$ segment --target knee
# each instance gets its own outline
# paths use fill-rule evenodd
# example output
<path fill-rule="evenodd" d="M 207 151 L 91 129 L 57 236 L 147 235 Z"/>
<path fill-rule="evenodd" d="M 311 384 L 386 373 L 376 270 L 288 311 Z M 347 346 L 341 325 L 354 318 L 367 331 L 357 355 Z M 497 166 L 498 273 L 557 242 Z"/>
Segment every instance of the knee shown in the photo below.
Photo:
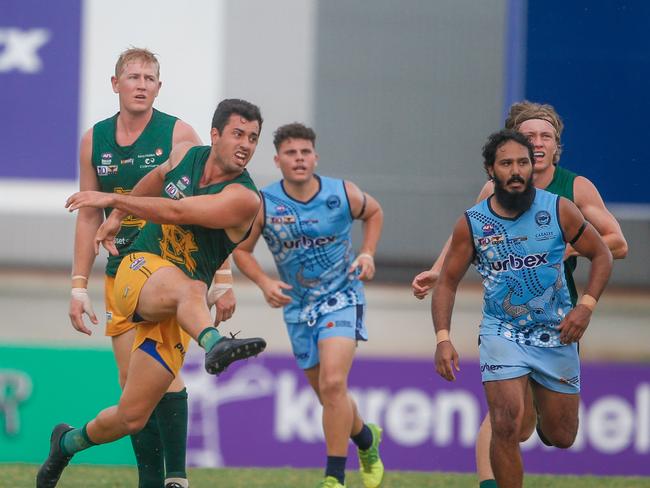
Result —
<path fill-rule="evenodd" d="M 345 376 L 334 375 L 330 375 L 320 379 L 319 384 L 319 391 L 322 404 L 334 401 L 347 394 L 347 384 Z"/>
<path fill-rule="evenodd" d="M 492 435 L 493 437 L 505 440 L 515 440 L 519 441 L 521 427 L 518 412 L 508 408 L 504 408 L 502 409 L 496 409 L 492 414 L 490 421 L 491 421 Z"/>

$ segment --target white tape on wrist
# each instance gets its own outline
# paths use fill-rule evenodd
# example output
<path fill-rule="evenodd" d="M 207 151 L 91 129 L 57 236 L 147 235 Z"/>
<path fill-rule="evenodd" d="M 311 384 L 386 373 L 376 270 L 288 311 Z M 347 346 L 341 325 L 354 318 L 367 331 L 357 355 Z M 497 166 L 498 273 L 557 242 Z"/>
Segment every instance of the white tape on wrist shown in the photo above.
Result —
<path fill-rule="evenodd" d="M 83 311 L 89 316 L 94 316 L 95 314 L 86 288 L 71 288 L 71 295 L 72 299 L 76 300 L 81 302 L 83 306 Z"/>
<path fill-rule="evenodd" d="M 228 269 L 226 270 L 218 270 L 214 273 L 217 275 L 232 275 L 232 270 Z"/>
<path fill-rule="evenodd" d="M 207 302 L 209 307 L 213 306 L 219 298 L 225 294 L 229 290 L 233 288 L 233 285 L 230 283 L 212 283 L 208 291 L 207 296 Z"/>

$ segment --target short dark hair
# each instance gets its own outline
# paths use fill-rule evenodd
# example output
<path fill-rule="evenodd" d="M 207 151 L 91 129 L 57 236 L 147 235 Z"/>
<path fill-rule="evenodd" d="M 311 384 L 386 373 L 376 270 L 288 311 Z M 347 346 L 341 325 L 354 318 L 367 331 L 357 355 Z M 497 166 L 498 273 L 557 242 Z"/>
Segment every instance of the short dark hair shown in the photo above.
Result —
<path fill-rule="evenodd" d="M 517 131 L 509 129 L 504 129 L 490 135 L 482 150 L 484 168 L 487 172 L 489 167 L 493 167 L 495 162 L 497 149 L 509 141 L 513 141 L 527 148 L 531 162 L 534 166 L 535 161 L 534 156 L 534 150 L 533 146 L 525 135 Z"/>
<path fill-rule="evenodd" d="M 316 134 L 314 130 L 298 122 L 291 123 L 281 126 L 275 131 L 273 143 L 277 151 L 282 143 L 283 142 L 288 139 L 302 139 L 311 141 L 315 148 Z"/>
<path fill-rule="evenodd" d="M 247 101 L 240 99 L 225 99 L 219 103 L 214 113 L 212 120 L 212 128 L 216 128 L 221 135 L 223 130 L 232 114 L 237 114 L 249 121 L 258 121 L 261 131 L 263 120 L 259 107 Z"/>

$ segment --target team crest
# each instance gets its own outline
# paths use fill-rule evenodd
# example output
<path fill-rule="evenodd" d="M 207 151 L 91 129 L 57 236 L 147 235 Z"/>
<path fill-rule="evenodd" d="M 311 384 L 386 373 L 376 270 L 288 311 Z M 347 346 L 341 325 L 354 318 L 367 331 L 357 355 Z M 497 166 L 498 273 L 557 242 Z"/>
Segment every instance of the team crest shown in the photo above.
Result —
<path fill-rule="evenodd" d="M 551 220 L 551 216 L 549 212 L 544 210 L 540 210 L 542 211 L 538 211 L 535 215 L 535 220 L 536 224 L 540 227 L 546 227 L 546 226 L 550 225 Z"/>
<path fill-rule="evenodd" d="M 339 208 L 341 204 L 341 202 L 340 198 L 336 195 L 332 195 L 327 198 L 326 202 L 327 208 L 332 209 Z"/>
<path fill-rule="evenodd" d="M 155 153 L 156 156 L 162 156 L 163 152 L 162 148 L 156 148 Z"/>

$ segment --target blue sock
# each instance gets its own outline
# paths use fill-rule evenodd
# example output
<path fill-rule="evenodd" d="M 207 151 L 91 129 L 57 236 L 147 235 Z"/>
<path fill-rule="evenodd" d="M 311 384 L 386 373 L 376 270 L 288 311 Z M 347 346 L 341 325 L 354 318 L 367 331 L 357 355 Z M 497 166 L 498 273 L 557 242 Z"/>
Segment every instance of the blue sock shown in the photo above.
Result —
<path fill-rule="evenodd" d="M 347 457 L 327 456 L 327 464 L 325 472 L 325 476 L 331 476 L 337 479 L 339 483 L 343 485 L 345 481 L 345 468 Z"/>
<path fill-rule="evenodd" d="M 86 429 L 87 424 L 82 428 L 74 429 L 65 433 L 60 440 L 60 446 L 64 454 L 68 456 L 96 445 L 96 444 L 89 439 Z"/>
<path fill-rule="evenodd" d="M 215 327 L 206 327 L 200 334 L 198 338 L 198 342 L 201 347 L 208 353 L 212 348 L 222 337 Z"/>
<path fill-rule="evenodd" d="M 368 449 L 372 446 L 373 438 L 372 432 L 366 424 L 364 424 L 361 430 L 358 434 L 351 436 L 352 440 L 359 449 L 364 451 Z"/>

